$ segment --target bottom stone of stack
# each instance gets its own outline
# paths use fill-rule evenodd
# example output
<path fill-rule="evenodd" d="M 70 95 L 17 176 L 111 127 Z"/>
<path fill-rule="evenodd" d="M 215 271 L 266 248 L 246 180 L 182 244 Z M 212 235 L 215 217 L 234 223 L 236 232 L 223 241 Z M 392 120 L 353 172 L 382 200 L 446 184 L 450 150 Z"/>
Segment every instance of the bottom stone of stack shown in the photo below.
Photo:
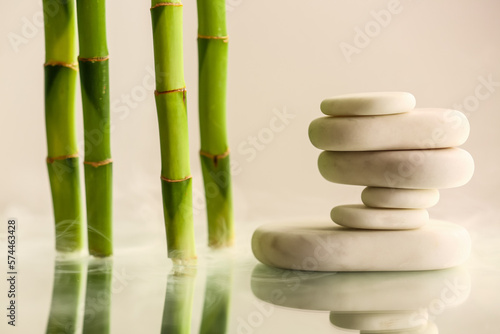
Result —
<path fill-rule="evenodd" d="M 260 227 L 254 232 L 252 239 L 252 249 L 256 258 L 263 263 L 277 268 L 310 271 L 409 271 L 442 269 L 456 266 L 462 263 L 468 258 L 471 248 L 471 242 L 470 237 L 466 229 L 453 223 L 431 219 L 428 224 L 418 229 L 408 230 L 386 230 L 376 231 L 345 228 L 331 223 L 268 224 Z"/>

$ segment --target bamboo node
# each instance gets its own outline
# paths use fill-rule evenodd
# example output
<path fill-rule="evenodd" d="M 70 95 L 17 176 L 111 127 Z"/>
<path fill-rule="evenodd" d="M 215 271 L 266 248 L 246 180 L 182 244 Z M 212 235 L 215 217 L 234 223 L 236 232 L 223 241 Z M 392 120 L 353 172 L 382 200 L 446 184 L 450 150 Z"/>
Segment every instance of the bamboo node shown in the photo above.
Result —
<path fill-rule="evenodd" d="M 78 61 L 85 62 L 99 62 L 109 60 L 109 54 L 108 56 L 96 57 L 84 58 L 86 57 L 78 57 Z"/>
<path fill-rule="evenodd" d="M 202 156 L 204 156 L 212 160 L 215 166 L 216 167 L 217 167 L 219 160 L 227 157 L 230 153 L 230 149 L 228 148 L 224 153 L 220 154 L 211 154 L 211 153 L 200 150 L 199 154 Z"/>
<path fill-rule="evenodd" d="M 84 161 L 84 164 L 89 165 L 95 168 L 109 164 L 113 162 L 113 160 L 111 159 L 105 159 L 105 160 L 94 162 L 88 161 Z"/>
<path fill-rule="evenodd" d="M 212 154 L 208 152 L 201 150 L 199 152 L 200 155 L 203 156 L 207 157 L 211 159 L 221 159 L 227 157 L 230 153 L 230 149 L 227 149 L 226 151 L 221 154 Z"/>
<path fill-rule="evenodd" d="M 76 71 L 78 70 L 78 63 L 68 63 L 57 61 L 49 61 L 45 63 L 44 62 L 44 67 L 51 66 L 59 66 L 66 67 L 72 69 Z"/>
<path fill-rule="evenodd" d="M 172 183 L 181 182 L 192 178 L 192 176 L 190 175 L 187 176 L 181 179 L 170 179 L 163 176 L 159 177 L 161 178 L 161 180 Z"/>
<path fill-rule="evenodd" d="M 162 2 L 154 5 L 151 9 L 155 9 L 155 8 L 167 6 L 182 7 L 183 5 L 182 3 L 166 2 Z"/>
<path fill-rule="evenodd" d="M 224 43 L 228 43 L 229 38 L 226 34 L 226 36 L 214 36 L 198 35 L 198 39 L 210 39 L 219 40 L 223 40 Z"/>
<path fill-rule="evenodd" d="M 66 155 L 54 157 L 48 157 L 46 158 L 46 162 L 50 164 L 53 163 L 58 160 L 65 160 L 71 158 L 76 158 L 79 156 L 78 153 L 76 153 L 72 154 Z"/>
<path fill-rule="evenodd" d="M 186 92 L 186 87 L 181 88 L 177 89 L 176 89 L 164 91 L 159 91 L 155 90 L 155 96 L 162 95 L 162 94 L 166 94 L 178 92 Z"/>

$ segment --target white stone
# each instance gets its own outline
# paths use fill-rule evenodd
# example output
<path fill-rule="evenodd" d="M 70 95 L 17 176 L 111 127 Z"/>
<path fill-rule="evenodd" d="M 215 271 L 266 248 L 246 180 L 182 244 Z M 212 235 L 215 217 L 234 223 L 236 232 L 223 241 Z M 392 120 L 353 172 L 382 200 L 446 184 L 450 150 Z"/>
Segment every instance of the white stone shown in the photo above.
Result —
<path fill-rule="evenodd" d="M 438 203 L 440 196 L 438 189 L 402 189 L 392 188 L 366 187 L 361 194 L 361 199 L 366 206 L 377 208 L 400 208 L 407 209 L 430 208 Z"/>
<path fill-rule="evenodd" d="M 351 312 L 330 312 L 330 322 L 337 327 L 347 329 L 366 331 L 387 331 L 413 329 L 421 329 L 426 327 L 426 324 L 423 324 L 419 321 L 415 321 L 415 310 L 405 311 L 387 311 Z"/>
<path fill-rule="evenodd" d="M 463 227 L 446 222 L 432 220 L 420 229 L 406 230 L 383 230 L 379 231 L 347 229 L 330 223 L 270 224 L 259 227 L 254 233 L 252 239 L 252 249 L 256 258 L 263 263 L 277 268 L 316 271 L 401 271 L 441 269 L 455 266 L 460 264 L 466 260 L 470 253 L 471 243 L 469 234 Z"/>
<path fill-rule="evenodd" d="M 319 149 L 330 151 L 367 151 L 442 148 L 460 146 L 467 140 L 470 130 L 470 126 L 466 116 L 459 111 L 448 109 L 416 109 L 407 113 L 379 116 L 326 117 L 319 118 L 312 121 L 309 127 L 309 137 L 312 144 Z"/>
<path fill-rule="evenodd" d="M 276 305 L 289 308 L 319 311 L 328 311 L 349 313 L 366 312 L 405 311 L 414 311 L 414 320 L 424 324 L 427 319 L 427 312 L 422 312 L 422 308 L 428 308 L 433 315 L 437 310 L 442 311 L 443 306 L 447 308 L 455 307 L 466 301 L 470 294 L 471 288 L 471 278 L 466 266 L 462 266 L 443 270 L 408 272 L 313 272 L 295 271 L 273 268 L 259 263 L 254 269 L 251 276 L 251 288 L 254 295 L 261 300 Z"/>
<path fill-rule="evenodd" d="M 363 205 L 354 205 L 342 205 L 333 208 L 331 212 L 331 219 L 336 223 L 341 226 L 359 229 L 390 230 L 402 230 L 419 228 L 428 223 L 430 217 L 426 209 L 392 209 L 370 208 Z"/>
<path fill-rule="evenodd" d="M 411 94 L 406 92 L 373 92 L 369 93 L 364 93 L 346 94 L 323 100 L 320 107 L 322 112 L 327 115 L 339 116 L 358 115 L 379 115 L 401 113 L 407 112 L 411 110 L 415 107 L 416 103 L 415 97 Z"/>
<path fill-rule="evenodd" d="M 318 160 L 319 171 L 325 179 L 337 183 L 378 187 L 421 189 L 433 189 L 458 187 L 467 183 L 473 175 L 474 167 L 473 159 L 467 151 L 457 148 L 444 148 L 446 149 L 422 150 L 386 151 L 358 152 L 336 152 L 326 151 L 321 153 Z"/>

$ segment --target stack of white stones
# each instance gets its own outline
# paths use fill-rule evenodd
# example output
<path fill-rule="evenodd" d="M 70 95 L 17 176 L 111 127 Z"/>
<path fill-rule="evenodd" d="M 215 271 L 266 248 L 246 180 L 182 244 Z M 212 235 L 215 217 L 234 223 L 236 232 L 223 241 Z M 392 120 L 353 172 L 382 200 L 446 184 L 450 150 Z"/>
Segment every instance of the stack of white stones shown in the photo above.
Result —
<path fill-rule="evenodd" d="M 309 126 L 309 136 L 313 145 L 325 151 L 320 154 L 318 164 L 321 175 L 329 181 L 344 184 L 366 186 L 361 196 L 364 205 L 343 205 L 332 208 L 331 218 L 336 224 L 307 224 L 265 225 L 255 231 L 252 241 L 253 254 L 263 263 L 280 268 L 325 271 L 377 271 L 442 269 L 460 264 L 466 260 L 470 252 L 470 236 L 464 228 L 451 223 L 429 219 L 427 209 L 439 201 L 439 189 L 457 187 L 466 184 L 473 175 L 474 163 L 469 153 L 457 147 L 465 142 L 469 134 L 469 124 L 466 117 L 459 111 L 439 108 L 415 109 L 415 99 L 412 94 L 401 92 L 385 92 L 343 95 L 324 100 L 321 104 L 321 111 L 328 116 L 314 120 Z"/>
<path fill-rule="evenodd" d="M 320 172 L 325 179 L 337 183 L 367 186 L 361 196 L 364 205 L 344 205 L 335 207 L 331 212 L 333 222 L 346 227 L 377 230 L 384 229 L 398 230 L 419 228 L 429 222 L 429 216 L 426 209 L 435 205 L 439 199 L 439 188 L 449 188 L 461 186 L 468 182 L 472 176 L 474 168 L 473 160 L 469 153 L 456 147 L 461 145 L 467 140 L 469 133 L 469 124 L 466 117 L 459 111 L 444 109 L 415 109 L 415 98 L 409 93 L 394 92 L 345 95 L 324 100 L 321 104 L 321 111 L 328 116 L 314 120 L 309 126 L 309 137 L 314 146 L 325 151 L 320 155 L 318 163 Z"/>

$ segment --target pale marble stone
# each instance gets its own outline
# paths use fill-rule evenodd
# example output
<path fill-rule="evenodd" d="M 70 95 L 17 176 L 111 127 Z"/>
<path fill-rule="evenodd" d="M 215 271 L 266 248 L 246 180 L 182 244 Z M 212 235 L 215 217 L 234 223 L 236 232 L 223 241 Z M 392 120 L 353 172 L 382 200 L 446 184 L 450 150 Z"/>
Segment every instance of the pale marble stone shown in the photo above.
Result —
<path fill-rule="evenodd" d="M 345 117 L 324 117 L 313 120 L 309 127 L 309 137 L 312 144 L 319 149 L 330 151 L 368 151 L 443 148 L 460 146 L 467 140 L 470 130 L 470 126 L 466 116 L 459 111 L 447 109 L 432 108 L 427 109 L 416 109 L 407 113 L 381 116 L 367 116 L 361 117 L 357 116 Z"/>
<path fill-rule="evenodd" d="M 360 230 L 345 228 L 330 223 L 274 224 L 270 224 L 259 227 L 254 233 L 252 239 L 252 249 L 255 256 L 262 263 L 280 268 L 316 271 L 395 271 L 428 270 L 452 267 L 460 264 L 466 260 L 470 252 L 471 243 L 469 234 L 463 227 L 446 222 L 433 220 L 419 229 L 394 231 L 390 230 L 373 231 L 369 230 Z"/>
<path fill-rule="evenodd" d="M 254 269 L 251 276 L 251 288 L 254 295 L 261 300 L 275 305 L 289 308 L 319 311 L 327 311 L 351 313 L 364 312 L 407 311 L 415 311 L 412 320 L 423 324 L 428 320 L 426 308 L 435 307 L 438 300 L 441 307 L 450 308 L 455 307 L 466 301 L 470 294 L 471 288 L 471 280 L 469 272 L 465 266 L 455 267 L 450 269 L 427 271 L 403 272 L 309 272 L 288 270 L 273 268 L 259 263 Z"/>
<path fill-rule="evenodd" d="M 377 208 L 397 208 L 410 209 L 429 208 L 437 204 L 440 197 L 438 189 L 403 189 L 391 188 L 367 187 L 362 191 L 361 198 L 363 202 L 366 206 Z"/>
<path fill-rule="evenodd" d="M 334 152 L 326 151 L 321 153 L 318 160 L 319 171 L 325 179 L 337 183 L 378 187 L 423 189 L 448 188 L 461 186 L 467 183 L 473 175 L 474 167 L 473 159 L 467 151 L 457 148 L 444 148 L 446 149 L 390 151 L 355 152 Z"/>
<path fill-rule="evenodd" d="M 402 230 L 419 228 L 428 223 L 430 217 L 426 209 L 392 209 L 370 208 L 363 205 L 352 204 L 354 205 L 343 205 L 334 207 L 331 212 L 331 219 L 340 226 L 362 229 L 387 230 Z"/>
<path fill-rule="evenodd" d="M 415 97 L 411 94 L 406 92 L 373 92 L 369 93 L 364 93 L 346 94 L 323 100 L 320 107 L 322 112 L 327 115 L 339 116 L 356 115 L 377 115 L 401 113 L 407 112 L 411 110 L 415 107 L 416 103 Z"/>
<path fill-rule="evenodd" d="M 410 329 L 419 330 L 425 328 L 427 324 L 423 324 L 414 320 L 415 316 L 415 311 L 394 311 L 360 312 L 330 312 L 330 322 L 337 327 L 347 329 L 366 331 L 384 331 L 405 330 Z"/>

